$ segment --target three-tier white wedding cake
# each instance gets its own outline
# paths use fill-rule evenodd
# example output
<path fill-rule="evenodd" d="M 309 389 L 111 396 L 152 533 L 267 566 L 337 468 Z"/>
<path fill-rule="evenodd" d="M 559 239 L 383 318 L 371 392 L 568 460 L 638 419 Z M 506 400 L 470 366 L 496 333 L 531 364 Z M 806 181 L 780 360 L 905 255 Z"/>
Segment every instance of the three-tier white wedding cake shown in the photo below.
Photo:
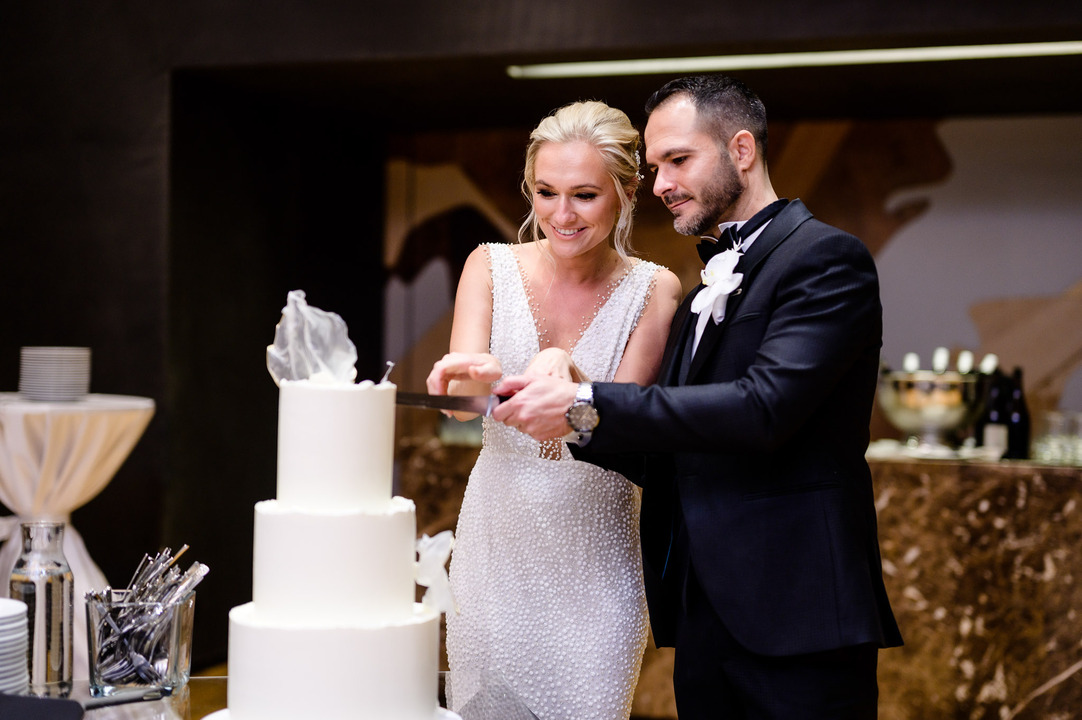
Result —
<path fill-rule="evenodd" d="M 390 381 L 353 383 L 280 379 L 277 485 L 276 499 L 255 504 L 253 586 L 252 601 L 232 609 L 229 615 L 227 709 L 211 716 L 218 720 L 351 720 L 362 718 L 393 720 L 431 720 L 456 716 L 438 707 L 439 609 L 416 601 L 416 511 L 412 500 L 392 496 L 395 387 Z"/>

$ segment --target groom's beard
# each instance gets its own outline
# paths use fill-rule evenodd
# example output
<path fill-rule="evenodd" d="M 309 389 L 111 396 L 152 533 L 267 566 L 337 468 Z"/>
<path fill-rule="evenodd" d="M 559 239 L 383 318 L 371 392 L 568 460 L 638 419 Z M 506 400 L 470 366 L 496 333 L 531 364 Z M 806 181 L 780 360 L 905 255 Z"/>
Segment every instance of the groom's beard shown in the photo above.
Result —
<path fill-rule="evenodd" d="M 683 217 L 674 218 L 674 229 L 681 234 L 692 236 L 714 235 L 717 228 L 718 220 L 726 210 L 738 200 L 744 189 L 734 166 L 727 155 L 723 155 L 716 173 L 706 185 L 697 193 L 698 211 Z M 675 196 L 665 200 L 669 204 L 683 200 L 687 196 Z"/>

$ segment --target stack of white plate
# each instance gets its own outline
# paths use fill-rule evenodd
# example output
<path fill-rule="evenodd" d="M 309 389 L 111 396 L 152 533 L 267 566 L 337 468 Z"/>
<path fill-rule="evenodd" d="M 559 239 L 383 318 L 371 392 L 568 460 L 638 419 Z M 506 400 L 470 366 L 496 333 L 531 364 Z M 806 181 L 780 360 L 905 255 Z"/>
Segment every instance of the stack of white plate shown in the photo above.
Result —
<path fill-rule="evenodd" d="M 82 399 L 89 391 L 91 348 L 81 347 L 22 347 L 19 383 L 19 392 L 28 400 L 54 402 L 69 402 Z"/>
<path fill-rule="evenodd" d="M 0 597 L 0 693 L 13 694 L 24 694 L 27 690 L 29 681 L 28 658 L 28 633 L 27 606 L 23 601 Z"/>

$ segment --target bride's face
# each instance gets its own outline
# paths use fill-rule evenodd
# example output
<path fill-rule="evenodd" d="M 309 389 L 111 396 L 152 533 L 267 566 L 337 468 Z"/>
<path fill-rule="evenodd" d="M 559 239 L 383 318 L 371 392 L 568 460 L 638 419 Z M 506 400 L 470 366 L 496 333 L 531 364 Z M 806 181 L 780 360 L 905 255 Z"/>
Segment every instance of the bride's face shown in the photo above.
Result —
<path fill-rule="evenodd" d="M 584 254 L 606 243 L 613 230 L 620 204 L 613 181 L 605 170 L 602 158 L 598 150 L 587 142 L 547 143 L 539 149 L 534 166 L 533 208 L 541 231 L 547 238 L 552 252 L 558 257 L 573 257 Z"/>

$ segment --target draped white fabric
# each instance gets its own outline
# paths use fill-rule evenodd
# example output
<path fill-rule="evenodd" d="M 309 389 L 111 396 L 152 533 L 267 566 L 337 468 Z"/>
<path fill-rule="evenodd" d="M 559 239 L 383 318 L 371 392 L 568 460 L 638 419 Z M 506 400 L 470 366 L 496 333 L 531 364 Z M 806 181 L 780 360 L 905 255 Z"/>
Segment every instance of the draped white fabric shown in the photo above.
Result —
<path fill-rule="evenodd" d="M 90 394 L 80 401 L 62 403 L 29 401 L 14 393 L 0 393 L 0 502 L 15 514 L 0 518 L 0 541 L 7 540 L 0 550 L 0 597 L 9 595 L 7 579 L 21 549 L 20 522 L 31 520 L 50 520 L 66 522 L 63 550 L 73 573 L 75 602 L 74 613 L 74 679 L 86 679 L 88 675 L 85 614 L 83 597 L 87 591 L 103 589 L 108 582 L 89 554 L 79 533 L 70 524 L 70 513 L 89 501 L 105 488 L 140 438 L 154 413 L 155 402 L 148 398 L 114 395 Z"/>

